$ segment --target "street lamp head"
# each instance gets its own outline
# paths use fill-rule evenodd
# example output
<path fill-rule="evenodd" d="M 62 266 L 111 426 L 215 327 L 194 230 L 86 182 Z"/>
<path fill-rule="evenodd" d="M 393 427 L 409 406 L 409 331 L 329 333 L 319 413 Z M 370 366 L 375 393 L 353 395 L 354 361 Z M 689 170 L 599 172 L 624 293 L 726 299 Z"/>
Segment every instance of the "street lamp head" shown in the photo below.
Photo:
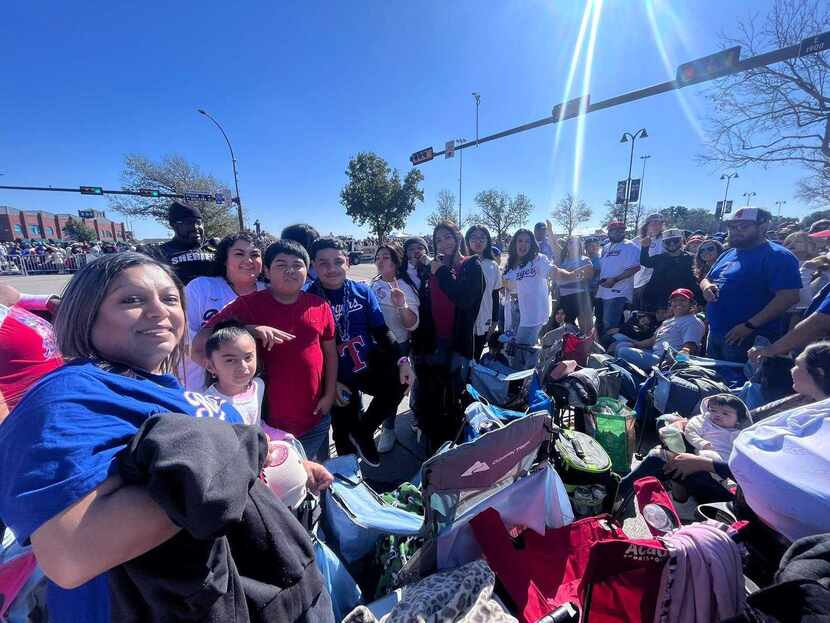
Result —
<path fill-rule="evenodd" d="M 647 138 L 648 136 L 648 134 L 645 128 L 642 128 L 640 131 L 640 137 L 643 138 Z"/>
<path fill-rule="evenodd" d="M 620 143 L 624 143 L 628 142 L 628 133 L 624 133 L 621 138 L 620 141 Z"/>
<path fill-rule="evenodd" d="M 206 111 L 205 110 L 200 108 L 201 109 L 197 109 L 197 112 L 203 115 L 207 115 Z"/>

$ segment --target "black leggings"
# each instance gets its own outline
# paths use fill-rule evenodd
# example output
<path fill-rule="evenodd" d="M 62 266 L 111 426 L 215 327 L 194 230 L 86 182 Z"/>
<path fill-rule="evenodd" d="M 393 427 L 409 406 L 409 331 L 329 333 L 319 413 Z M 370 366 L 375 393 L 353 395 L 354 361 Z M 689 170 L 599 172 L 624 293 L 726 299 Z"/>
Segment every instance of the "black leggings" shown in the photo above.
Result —
<path fill-rule="evenodd" d="M 348 435 L 360 427 L 371 436 L 380 424 L 388 418 L 396 415 L 398 407 L 406 392 L 407 386 L 401 384 L 397 363 L 391 355 L 374 351 L 369 358 L 369 367 L 355 375 L 349 383 L 345 383 L 352 392 L 352 398 L 348 405 L 341 407 L 334 406 L 331 411 L 333 436 L 338 455 L 353 453 L 354 449 Z M 373 397 L 362 418 L 360 417 L 362 406 L 361 394 L 367 394 Z"/>

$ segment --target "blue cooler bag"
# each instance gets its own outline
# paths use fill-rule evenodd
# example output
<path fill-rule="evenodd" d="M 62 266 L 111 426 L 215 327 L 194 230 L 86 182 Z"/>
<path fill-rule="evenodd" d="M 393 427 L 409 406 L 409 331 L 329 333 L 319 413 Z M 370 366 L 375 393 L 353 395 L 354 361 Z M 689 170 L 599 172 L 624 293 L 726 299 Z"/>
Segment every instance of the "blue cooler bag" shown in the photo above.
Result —
<path fill-rule="evenodd" d="M 423 526 L 423 517 L 385 503 L 380 497 L 363 479 L 355 454 L 328 460 L 324 466 L 334 475 L 334 483 L 323 493 L 323 530 L 326 542 L 347 562 L 353 562 L 374 551 L 377 541 L 384 535 L 413 536 L 419 534 Z"/>

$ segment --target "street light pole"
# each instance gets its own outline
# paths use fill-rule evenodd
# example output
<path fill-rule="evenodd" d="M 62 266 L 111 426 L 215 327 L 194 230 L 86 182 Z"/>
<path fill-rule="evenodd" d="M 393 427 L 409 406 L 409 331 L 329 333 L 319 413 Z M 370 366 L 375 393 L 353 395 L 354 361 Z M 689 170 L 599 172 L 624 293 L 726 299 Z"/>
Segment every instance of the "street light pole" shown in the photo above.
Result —
<path fill-rule="evenodd" d="M 746 206 L 744 207 L 749 207 L 750 203 L 750 199 L 755 196 L 756 196 L 757 192 L 746 192 L 742 195 L 747 198 Z"/>
<path fill-rule="evenodd" d="M 480 94 L 477 92 L 473 92 L 472 95 L 475 100 L 476 108 L 476 145 L 478 148 L 479 142 L 479 114 Z"/>
<path fill-rule="evenodd" d="M 723 202 L 722 204 L 721 211 L 718 217 L 718 222 L 717 227 L 720 232 L 723 215 L 726 209 L 726 205 L 730 183 L 731 179 L 739 177 L 737 172 L 728 174 L 722 174 L 720 179 L 722 180 L 726 179 L 726 184 Z"/>
<path fill-rule="evenodd" d="M 620 141 L 622 143 L 630 141 L 631 145 L 629 164 L 628 175 L 626 184 L 623 221 L 627 229 L 627 216 L 628 212 L 632 170 L 633 164 L 633 156 L 635 143 L 637 138 L 645 138 L 649 136 L 645 128 L 642 128 L 633 134 L 625 131 Z"/>
<path fill-rule="evenodd" d="M 643 162 L 641 177 L 639 197 L 639 204 L 637 212 L 637 216 L 635 222 L 635 231 L 639 230 L 639 218 L 642 213 L 644 190 L 644 184 L 646 165 L 647 160 L 652 157 L 649 155 L 643 155 L 639 157 Z"/>
<path fill-rule="evenodd" d="M 237 205 L 238 219 L 240 231 L 244 231 L 244 225 L 243 214 L 239 190 L 237 170 L 237 163 L 233 149 L 227 135 L 221 125 L 208 113 L 202 109 L 197 109 L 197 112 L 211 120 L 221 132 L 228 146 L 232 160 L 232 165 L 235 187 L 236 196 L 235 201 Z"/>
<path fill-rule="evenodd" d="M 788 202 L 784 200 L 780 200 L 775 202 L 778 208 L 778 217 L 781 218 L 782 212 L 782 206 L 786 204 Z"/>

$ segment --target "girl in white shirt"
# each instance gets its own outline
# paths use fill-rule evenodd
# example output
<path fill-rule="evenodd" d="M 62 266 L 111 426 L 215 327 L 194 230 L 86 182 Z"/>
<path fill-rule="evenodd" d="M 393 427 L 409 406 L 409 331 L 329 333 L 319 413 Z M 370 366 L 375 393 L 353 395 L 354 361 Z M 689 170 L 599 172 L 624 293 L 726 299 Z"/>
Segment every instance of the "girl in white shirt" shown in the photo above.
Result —
<path fill-rule="evenodd" d="M 489 232 L 484 226 L 474 225 L 466 231 L 465 239 L 471 254 L 477 254 L 481 259 L 482 270 L 484 274 L 485 286 L 475 326 L 475 359 L 479 360 L 488 337 L 493 332 L 498 321 L 499 305 L 499 291 L 501 287 L 501 270 L 493 254 L 491 237 Z"/>
<path fill-rule="evenodd" d="M 404 254 L 402 248 L 394 241 L 378 247 L 375 257 L 375 263 L 379 274 L 375 277 L 370 286 L 379 302 L 386 324 L 392 332 L 404 355 L 409 353 L 410 334 L 417 328 L 419 321 L 419 297 L 406 270 Z M 389 452 L 394 446 L 396 440 L 394 428 L 395 417 L 391 417 L 384 420 L 382 431 L 377 443 L 378 453 Z"/>
<path fill-rule="evenodd" d="M 185 288 L 185 296 L 188 324 L 189 338 L 191 342 L 206 322 L 221 309 L 241 295 L 248 294 L 264 288 L 265 284 L 259 280 L 263 269 L 262 254 L 255 244 L 253 235 L 245 232 L 241 232 L 227 236 L 219 243 L 215 255 L 214 273 L 219 276 L 194 278 Z M 190 391 L 202 392 L 204 389 L 205 369 L 189 358 L 185 362 L 185 388 Z"/>
<path fill-rule="evenodd" d="M 269 426 L 261 420 L 261 409 L 264 393 L 264 382 L 257 375 L 257 363 L 256 342 L 246 327 L 235 321 L 227 321 L 216 325 L 205 346 L 208 375 L 212 382 L 204 394 L 233 405 L 248 425 L 260 426 L 269 438 L 269 452 L 264 468 L 265 481 L 289 508 L 294 509 L 304 500 L 309 490 L 315 493 L 328 486 L 333 480 L 331 475 L 322 465 L 307 460 L 301 443 L 289 433 Z"/>
<path fill-rule="evenodd" d="M 505 281 L 515 282 L 520 318 L 517 332 L 514 338 L 518 348 L 511 362 L 511 366 L 518 369 L 526 369 L 534 365 L 531 349 L 538 341 L 539 331 L 551 314 L 552 306 L 549 291 L 549 278 L 557 269 L 548 257 L 540 253 L 538 244 L 532 232 L 527 229 L 518 229 L 510 241 L 507 264 L 503 277 Z"/>

